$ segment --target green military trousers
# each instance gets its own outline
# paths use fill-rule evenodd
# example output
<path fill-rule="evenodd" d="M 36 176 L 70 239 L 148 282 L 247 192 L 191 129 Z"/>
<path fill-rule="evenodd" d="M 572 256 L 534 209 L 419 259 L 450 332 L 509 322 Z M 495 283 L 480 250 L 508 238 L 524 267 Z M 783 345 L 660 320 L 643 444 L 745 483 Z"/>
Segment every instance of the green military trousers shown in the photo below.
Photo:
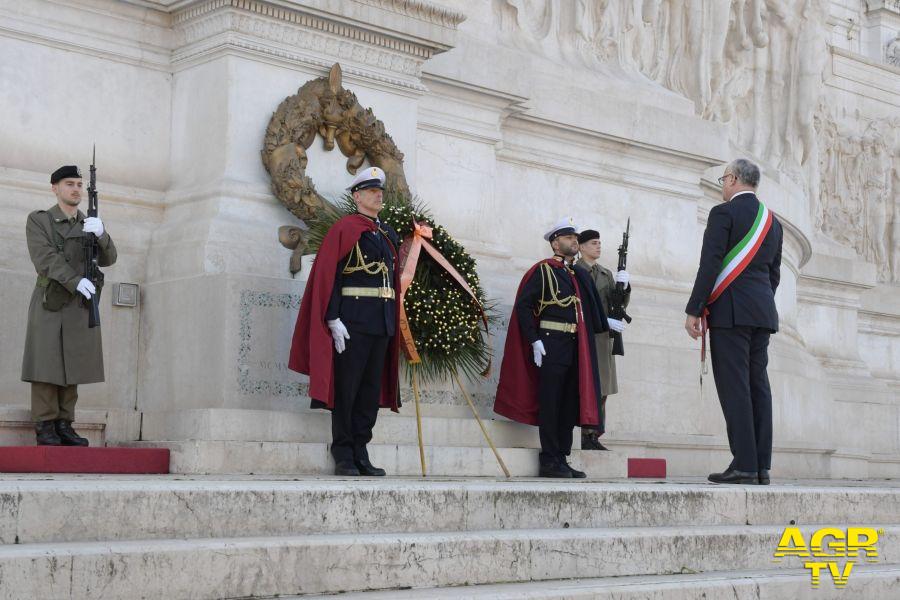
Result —
<path fill-rule="evenodd" d="M 62 386 L 41 382 L 31 382 L 31 391 L 32 419 L 37 422 L 60 419 L 74 422 L 74 411 L 78 396 L 77 391 L 77 385 Z"/>

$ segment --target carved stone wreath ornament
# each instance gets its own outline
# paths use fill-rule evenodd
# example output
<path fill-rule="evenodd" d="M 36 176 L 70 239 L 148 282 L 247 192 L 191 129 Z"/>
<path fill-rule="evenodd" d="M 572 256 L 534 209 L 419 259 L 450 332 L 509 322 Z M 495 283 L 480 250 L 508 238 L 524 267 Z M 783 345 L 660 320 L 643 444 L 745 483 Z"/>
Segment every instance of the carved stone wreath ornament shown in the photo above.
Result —
<path fill-rule="evenodd" d="M 372 165 L 381 168 L 386 174 L 386 190 L 410 196 L 403 168 L 403 155 L 385 130 L 384 124 L 376 118 L 371 108 L 365 109 L 360 105 L 354 93 L 343 88 L 341 66 L 335 62 L 328 76 L 315 79 L 304 84 L 296 94 L 283 100 L 274 113 L 268 125 L 261 154 L 263 163 L 271 178 L 273 192 L 278 199 L 293 215 L 306 222 L 314 219 L 324 211 L 333 211 L 334 207 L 318 193 L 310 177 L 305 174 L 308 161 L 307 150 L 320 135 L 325 151 L 332 151 L 336 145 L 347 159 L 346 166 L 348 172 L 353 176 L 366 160 Z M 304 229 L 287 225 L 279 228 L 279 239 L 283 246 L 294 251 L 289 265 L 292 275 L 300 270 L 300 259 L 307 249 Z"/>

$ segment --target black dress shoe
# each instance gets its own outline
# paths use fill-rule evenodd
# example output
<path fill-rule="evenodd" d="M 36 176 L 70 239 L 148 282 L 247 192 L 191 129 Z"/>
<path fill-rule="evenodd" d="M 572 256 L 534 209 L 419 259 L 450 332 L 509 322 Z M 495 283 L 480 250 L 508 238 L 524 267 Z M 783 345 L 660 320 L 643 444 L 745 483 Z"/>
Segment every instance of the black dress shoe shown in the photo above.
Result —
<path fill-rule="evenodd" d="M 586 473 L 575 469 L 565 461 L 560 464 L 570 471 L 572 478 L 586 478 Z"/>
<path fill-rule="evenodd" d="M 89 446 L 89 440 L 83 437 L 79 436 L 71 426 L 71 422 L 63 419 L 58 419 L 56 422 L 56 431 L 61 441 L 62 445 L 67 446 L 80 446 L 85 447 Z"/>
<path fill-rule="evenodd" d="M 566 465 L 554 463 L 556 464 L 542 464 L 539 469 L 539 477 L 550 478 L 572 478 L 573 476 L 572 471 Z"/>
<path fill-rule="evenodd" d="M 708 480 L 714 483 L 727 484 L 758 484 L 758 472 L 748 472 L 731 469 L 729 469 L 722 473 L 713 473 L 708 476 Z"/>
<path fill-rule="evenodd" d="M 63 444 L 56 430 L 55 420 L 39 421 L 35 424 L 36 440 L 36 444 L 39 446 L 47 445 L 48 446 L 59 446 Z"/>
<path fill-rule="evenodd" d="M 359 476 L 360 472 L 353 462 L 348 460 L 336 462 L 335 469 L 335 475 L 342 476 Z"/>
<path fill-rule="evenodd" d="M 758 485 L 770 485 L 770 477 L 768 469 L 761 469 L 758 474 Z"/>
<path fill-rule="evenodd" d="M 368 476 L 385 476 L 386 472 L 384 469 L 373 466 L 369 460 L 370 459 L 364 459 L 353 462 L 361 475 Z"/>

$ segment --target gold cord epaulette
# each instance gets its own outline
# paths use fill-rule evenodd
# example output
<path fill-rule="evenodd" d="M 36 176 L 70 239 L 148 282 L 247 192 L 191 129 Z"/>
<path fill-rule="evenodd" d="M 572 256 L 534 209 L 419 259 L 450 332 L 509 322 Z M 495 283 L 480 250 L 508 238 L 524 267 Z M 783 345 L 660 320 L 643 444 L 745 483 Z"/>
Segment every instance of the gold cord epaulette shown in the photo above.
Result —
<path fill-rule="evenodd" d="M 580 299 L 574 294 L 563 299 L 559 299 L 559 289 L 557 280 L 552 268 L 547 262 L 541 264 L 542 290 L 538 306 L 534 315 L 539 316 L 547 306 L 557 306 L 561 308 L 567 308 L 573 306 L 576 308 L 576 321 L 580 312 L 579 307 Z M 546 297 L 549 291 L 549 299 Z"/>
<path fill-rule="evenodd" d="M 358 243 L 350 254 L 343 270 L 342 274 L 347 275 L 361 271 L 369 275 L 376 275 L 381 273 L 383 282 L 383 287 L 390 287 L 388 280 L 388 268 L 384 261 L 379 261 L 365 262 L 363 254 Z"/>

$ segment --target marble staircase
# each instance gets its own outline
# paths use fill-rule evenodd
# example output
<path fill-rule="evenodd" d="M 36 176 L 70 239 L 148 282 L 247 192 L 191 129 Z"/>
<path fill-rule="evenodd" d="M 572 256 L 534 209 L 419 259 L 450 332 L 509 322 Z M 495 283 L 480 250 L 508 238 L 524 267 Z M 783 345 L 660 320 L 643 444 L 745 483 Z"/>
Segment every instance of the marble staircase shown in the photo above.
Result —
<path fill-rule="evenodd" d="M 894 482 L 776 482 L 770 486 L 715 486 L 698 482 L 642 483 L 619 481 L 584 481 L 368 478 L 280 478 L 171 476 L 3 476 L 0 490 L 0 599 L 188 599 L 299 597 L 338 594 L 343 598 L 617 598 L 621 599 L 756 598 L 891 598 L 900 584 L 900 487 Z M 823 526 L 866 526 L 878 529 L 879 562 L 856 564 L 845 589 L 836 589 L 826 573 L 815 590 L 801 559 L 772 560 L 783 529 L 791 524 L 807 534 Z"/>

